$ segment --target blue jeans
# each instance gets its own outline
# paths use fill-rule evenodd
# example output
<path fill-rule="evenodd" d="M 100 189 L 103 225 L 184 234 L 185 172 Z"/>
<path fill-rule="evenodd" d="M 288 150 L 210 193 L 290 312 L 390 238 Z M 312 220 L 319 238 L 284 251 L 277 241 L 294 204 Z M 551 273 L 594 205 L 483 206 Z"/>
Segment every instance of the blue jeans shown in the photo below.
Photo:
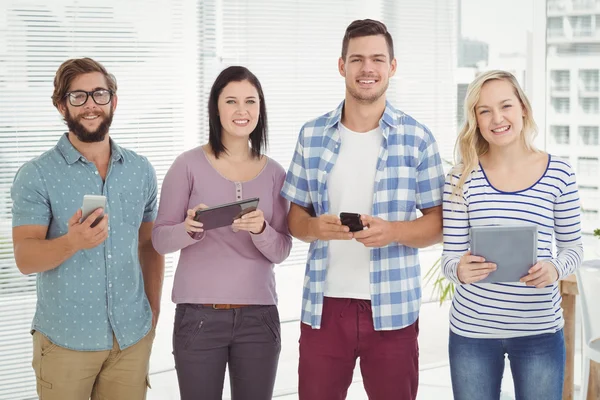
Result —
<path fill-rule="evenodd" d="M 565 359 L 565 350 L 563 329 L 555 333 L 506 339 L 488 339 L 468 338 L 450 332 L 449 349 L 450 366 L 454 400 L 498 400 L 500 396 L 501 386 L 505 363 L 505 354 L 508 355 L 515 387 L 516 400 L 562 400 Z"/>

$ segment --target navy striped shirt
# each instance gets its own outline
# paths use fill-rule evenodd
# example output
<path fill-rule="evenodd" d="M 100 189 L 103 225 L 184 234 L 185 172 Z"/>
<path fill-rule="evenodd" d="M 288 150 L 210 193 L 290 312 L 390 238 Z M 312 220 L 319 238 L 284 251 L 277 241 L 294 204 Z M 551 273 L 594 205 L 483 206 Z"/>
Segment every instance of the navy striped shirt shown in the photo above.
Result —
<path fill-rule="evenodd" d="M 557 332 L 564 326 L 558 282 L 540 289 L 519 283 L 501 283 L 461 284 L 457 276 L 457 268 L 461 257 L 470 247 L 469 230 L 470 226 L 501 225 L 531 223 L 538 225 L 538 260 L 547 260 L 555 265 L 561 278 L 568 276 L 582 263 L 583 255 L 580 222 L 580 204 L 575 175 L 569 164 L 549 156 L 548 165 L 542 177 L 529 188 L 515 192 L 502 192 L 492 186 L 480 166 L 467 177 L 461 194 L 451 198 L 452 189 L 460 177 L 452 171 L 445 180 L 443 222 L 444 245 L 442 267 L 444 275 L 457 284 L 450 313 L 450 327 L 453 332 L 462 336 L 480 338 L 507 338 Z M 553 238 L 556 244 L 556 255 L 553 254 Z"/>

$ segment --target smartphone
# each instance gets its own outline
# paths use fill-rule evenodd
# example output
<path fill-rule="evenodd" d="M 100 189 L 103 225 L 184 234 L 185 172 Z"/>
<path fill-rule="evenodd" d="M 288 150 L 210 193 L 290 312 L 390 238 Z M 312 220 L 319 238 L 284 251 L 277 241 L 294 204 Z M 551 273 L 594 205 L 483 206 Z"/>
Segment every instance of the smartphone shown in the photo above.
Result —
<path fill-rule="evenodd" d="M 96 209 L 100 208 L 105 209 L 106 203 L 106 196 L 100 195 L 84 195 L 83 199 L 82 212 L 82 217 L 80 221 L 81 222 L 85 221 L 88 216 L 93 213 Z M 91 227 L 95 227 L 102 219 L 104 216 L 104 211 L 92 224 Z"/>
<path fill-rule="evenodd" d="M 361 220 L 361 215 L 357 213 L 340 212 L 340 217 L 342 225 L 349 226 L 351 232 L 363 231 L 364 227 Z"/>

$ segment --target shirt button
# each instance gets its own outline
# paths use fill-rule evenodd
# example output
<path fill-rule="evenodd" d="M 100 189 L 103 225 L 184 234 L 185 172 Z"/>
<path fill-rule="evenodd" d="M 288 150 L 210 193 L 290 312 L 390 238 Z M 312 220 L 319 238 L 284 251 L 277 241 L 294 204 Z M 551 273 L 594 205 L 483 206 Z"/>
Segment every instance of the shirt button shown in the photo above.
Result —
<path fill-rule="evenodd" d="M 110 259 L 113 257 L 109 254 L 108 257 Z"/>
<path fill-rule="evenodd" d="M 95 171 L 95 175 L 98 175 L 98 171 Z"/>
<path fill-rule="evenodd" d="M 109 283 L 108 287 L 111 288 L 112 288 L 112 283 Z"/>

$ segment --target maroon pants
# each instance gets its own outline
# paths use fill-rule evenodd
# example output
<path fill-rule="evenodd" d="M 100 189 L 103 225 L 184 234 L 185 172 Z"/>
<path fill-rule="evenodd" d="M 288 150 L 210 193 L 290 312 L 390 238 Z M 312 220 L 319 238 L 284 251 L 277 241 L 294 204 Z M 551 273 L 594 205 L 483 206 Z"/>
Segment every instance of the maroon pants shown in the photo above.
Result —
<path fill-rule="evenodd" d="M 313 329 L 308 325 L 301 323 L 299 372 L 299 400 L 344 400 L 352 380 L 353 372 L 358 357 L 364 386 L 370 400 L 416 400 L 418 384 L 418 320 L 413 324 L 403 329 L 388 331 L 374 331 L 370 301 L 363 300 L 332 298 L 325 297 L 324 302 L 321 329 Z"/>

